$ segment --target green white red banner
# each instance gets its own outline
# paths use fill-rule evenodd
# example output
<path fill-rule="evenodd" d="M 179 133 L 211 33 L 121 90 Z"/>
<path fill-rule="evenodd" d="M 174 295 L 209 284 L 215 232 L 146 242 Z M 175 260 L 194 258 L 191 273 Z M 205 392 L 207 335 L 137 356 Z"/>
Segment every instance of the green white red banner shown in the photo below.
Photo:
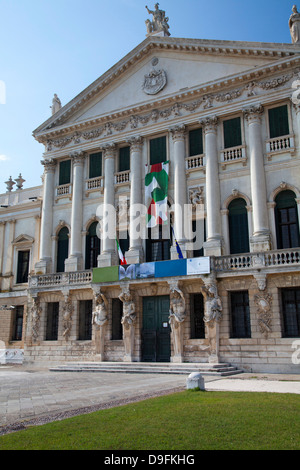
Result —
<path fill-rule="evenodd" d="M 149 170 L 149 165 L 146 166 L 145 187 L 145 203 L 147 208 L 146 225 L 149 229 L 158 225 L 162 225 L 167 223 L 168 219 L 168 207 L 167 203 L 168 193 L 169 167 L 169 161 L 151 165 Z"/>

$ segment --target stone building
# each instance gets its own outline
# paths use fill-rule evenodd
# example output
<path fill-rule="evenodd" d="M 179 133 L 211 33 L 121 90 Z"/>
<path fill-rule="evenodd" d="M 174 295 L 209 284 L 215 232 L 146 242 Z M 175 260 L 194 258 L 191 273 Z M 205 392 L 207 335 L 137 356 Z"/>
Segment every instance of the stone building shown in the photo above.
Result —
<path fill-rule="evenodd" d="M 61 364 L 71 361 L 169 362 L 218 363 L 231 364 L 243 370 L 262 372 L 300 372 L 294 353 L 300 338 L 300 99 L 300 46 L 297 34 L 299 22 L 296 9 L 290 19 L 292 44 L 285 44 L 172 38 L 164 12 L 156 8 L 151 21 L 147 20 L 147 38 L 64 107 L 57 100 L 50 118 L 34 131 L 34 138 L 45 147 L 42 163 L 44 170 L 42 186 L 14 191 L 8 181 L 8 193 L 0 195 L 0 284 L 0 346 L 2 362 L 20 358 L 32 363 Z M 145 205 L 145 177 L 152 166 L 168 162 L 167 223 L 145 229 L 145 217 L 138 219 L 145 230 L 138 232 L 136 207 Z M 120 265 L 117 242 L 126 259 L 127 266 Z M 105 236 L 105 222 L 113 228 L 111 237 Z M 177 241 L 183 257 L 178 258 Z M 108 211 L 115 207 L 115 216 Z"/>

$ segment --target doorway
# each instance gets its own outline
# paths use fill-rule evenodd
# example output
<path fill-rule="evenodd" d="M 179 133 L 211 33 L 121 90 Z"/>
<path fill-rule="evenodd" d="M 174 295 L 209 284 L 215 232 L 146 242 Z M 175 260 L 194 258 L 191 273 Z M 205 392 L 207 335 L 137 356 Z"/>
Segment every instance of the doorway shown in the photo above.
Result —
<path fill-rule="evenodd" d="M 170 300 L 168 296 L 158 296 L 154 297 L 143 297 L 143 317 L 142 340 L 142 362 L 170 362 L 171 348 L 169 316 Z"/>

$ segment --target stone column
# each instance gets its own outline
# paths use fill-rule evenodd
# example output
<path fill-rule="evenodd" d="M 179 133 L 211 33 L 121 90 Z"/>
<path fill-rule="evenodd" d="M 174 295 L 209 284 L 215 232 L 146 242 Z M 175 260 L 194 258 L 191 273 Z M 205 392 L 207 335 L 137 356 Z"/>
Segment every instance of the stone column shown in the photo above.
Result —
<path fill-rule="evenodd" d="M 71 225 L 71 229 L 70 250 L 68 259 L 65 262 L 65 271 L 68 272 L 81 270 L 83 268 L 82 263 L 83 258 L 82 253 L 82 232 L 83 210 L 83 170 L 85 157 L 85 153 L 81 151 L 71 153 L 70 156 L 73 163 L 73 177 L 72 200 Z"/>
<path fill-rule="evenodd" d="M 219 363 L 220 330 L 220 322 L 222 318 L 222 305 L 220 297 L 218 296 L 218 292 L 216 280 L 214 273 L 204 280 L 205 286 L 203 289 L 205 296 L 205 310 L 204 321 L 207 326 L 207 331 L 206 329 L 209 345 L 209 357 L 208 359 L 209 363 Z"/>
<path fill-rule="evenodd" d="M 171 329 L 171 338 L 173 349 L 173 354 L 171 358 L 171 362 L 178 363 L 183 362 L 184 358 L 183 350 L 184 336 L 184 322 L 186 318 L 186 304 L 184 295 L 178 285 L 178 281 L 169 281 L 170 289 L 170 312 L 169 321 Z"/>
<path fill-rule="evenodd" d="M 187 243 L 190 237 L 191 231 L 191 218 L 188 217 L 188 201 L 186 176 L 185 153 L 185 125 L 180 125 L 170 129 L 173 140 L 174 147 L 173 148 L 173 161 L 174 183 L 174 230 L 176 239 L 179 244 L 184 258 L 187 258 Z M 178 257 L 177 251 L 175 245 L 171 249 L 171 259 L 177 259 Z"/>
<path fill-rule="evenodd" d="M 116 243 L 115 239 L 116 235 L 116 224 L 115 199 L 114 177 L 115 169 L 115 160 L 117 147 L 113 144 L 110 144 L 103 148 L 104 164 L 104 200 L 103 204 L 100 208 L 100 214 L 98 209 L 97 211 L 97 215 L 102 216 L 102 249 L 101 253 L 98 257 L 98 267 L 104 267 L 116 265 L 118 264 L 115 247 Z"/>
<path fill-rule="evenodd" d="M 206 172 L 206 198 L 207 220 L 206 228 L 207 230 L 207 240 L 204 244 L 204 248 L 205 256 L 222 256 L 221 215 L 220 188 L 219 176 L 218 161 L 217 132 L 217 117 L 213 116 L 214 117 L 209 117 L 201 121 L 205 137 Z"/>
<path fill-rule="evenodd" d="M 271 249 L 270 234 L 268 219 L 267 199 L 266 186 L 264 163 L 264 157 L 263 144 L 261 130 L 261 116 L 263 112 L 263 107 L 259 104 L 244 110 L 244 114 L 248 122 L 249 130 L 249 147 L 251 190 L 253 214 L 253 235 L 250 239 L 250 251 L 254 252 L 259 251 L 266 251 Z"/>
<path fill-rule="evenodd" d="M 144 259 L 142 243 L 142 226 L 141 222 L 143 218 L 143 214 L 138 210 L 138 206 L 142 204 L 142 154 L 143 138 L 139 136 L 129 140 L 130 146 L 130 206 L 129 229 L 130 246 L 129 250 L 125 255 L 128 264 L 137 264 L 143 262 Z"/>
<path fill-rule="evenodd" d="M 41 161 L 44 166 L 43 197 L 41 216 L 41 224 L 40 247 L 40 260 L 35 266 L 35 272 L 44 274 L 52 271 L 51 237 L 52 235 L 54 194 L 55 186 L 55 179 L 54 181 L 56 162 L 52 159 Z"/>
<path fill-rule="evenodd" d="M 5 226 L 6 222 L 4 221 L 0 221 L 0 242 L 1 240 L 0 249 L 0 275 L 2 275 L 3 269 L 2 264 L 3 260 L 4 248 L 5 239 L 4 241 L 5 231 Z"/>

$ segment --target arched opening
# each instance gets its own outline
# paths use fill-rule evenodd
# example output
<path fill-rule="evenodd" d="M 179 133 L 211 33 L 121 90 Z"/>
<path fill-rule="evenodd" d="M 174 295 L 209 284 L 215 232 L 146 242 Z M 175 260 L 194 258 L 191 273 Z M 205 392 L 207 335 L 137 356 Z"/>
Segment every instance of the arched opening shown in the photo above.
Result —
<path fill-rule="evenodd" d="M 68 257 L 69 245 L 69 230 L 67 227 L 63 227 L 59 232 L 58 234 L 57 251 L 57 266 L 56 271 L 59 272 L 64 272 L 65 268 L 65 261 Z"/>
<path fill-rule="evenodd" d="M 228 207 L 229 215 L 229 225 L 230 247 L 230 254 L 248 253 L 250 250 L 249 241 L 248 218 L 246 206 L 246 201 L 241 198 L 237 198 L 230 203 Z"/>
<path fill-rule="evenodd" d="M 276 204 L 275 211 L 276 230 L 277 242 L 277 249 L 284 249 L 298 247 L 300 246 L 299 225 L 297 206 L 297 204 L 295 200 L 296 196 L 294 192 L 290 190 L 286 190 L 280 192 L 275 199 Z"/>

